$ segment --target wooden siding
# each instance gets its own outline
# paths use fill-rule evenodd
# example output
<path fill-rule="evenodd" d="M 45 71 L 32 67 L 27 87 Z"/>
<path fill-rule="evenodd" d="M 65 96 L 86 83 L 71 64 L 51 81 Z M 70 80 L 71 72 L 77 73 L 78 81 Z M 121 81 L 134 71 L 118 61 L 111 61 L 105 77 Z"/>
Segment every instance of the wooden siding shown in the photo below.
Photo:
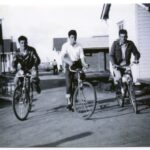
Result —
<path fill-rule="evenodd" d="M 118 22 L 123 21 L 124 25 L 124 30 L 125 28 L 128 32 L 128 39 L 133 41 L 139 50 L 137 37 L 136 20 L 137 22 L 136 17 L 135 4 L 112 4 L 110 11 L 110 16 L 108 22 L 109 20 L 109 51 L 112 45 L 113 41 L 119 38 L 118 35 L 119 28 L 118 27 Z M 135 66 L 133 69 L 133 75 L 135 82 L 139 75 L 139 66 Z M 110 63 L 110 70 L 112 74 L 112 67 Z"/>
<path fill-rule="evenodd" d="M 149 73 L 150 71 L 150 12 L 148 11 L 147 11 L 140 6 L 138 5 L 136 5 L 136 11 L 137 23 L 138 39 L 138 46 L 140 50 L 141 54 L 140 67 L 140 78 L 145 78 L 150 77 Z"/>

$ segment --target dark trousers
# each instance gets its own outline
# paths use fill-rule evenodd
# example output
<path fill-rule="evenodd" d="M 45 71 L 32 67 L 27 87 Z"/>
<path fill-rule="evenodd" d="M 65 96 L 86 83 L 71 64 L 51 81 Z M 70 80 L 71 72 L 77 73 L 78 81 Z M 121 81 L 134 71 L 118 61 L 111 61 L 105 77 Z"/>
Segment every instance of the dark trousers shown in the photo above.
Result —
<path fill-rule="evenodd" d="M 78 74 L 75 73 L 70 71 L 69 69 L 69 65 L 67 63 L 65 67 L 66 69 L 66 94 L 70 94 L 70 97 L 72 95 L 74 91 L 73 86 L 74 82 L 75 84 L 74 80 L 76 79 L 76 75 Z M 78 61 L 74 61 L 72 66 L 73 66 L 74 69 L 80 68 L 81 69 L 82 68 L 82 64 L 80 58 Z"/>
<path fill-rule="evenodd" d="M 73 92 L 72 85 L 73 87 L 73 82 L 75 77 L 75 73 L 74 73 L 69 70 L 69 66 L 67 67 L 66 68 L 66 74 L 65 72 L 66 80 L 66 94 L 70 94 L 70 96 Z"/>
<path fill-rule="evenodd" d="M 54 72 L 53 73 L 54 75 L 58 74 L 57 64 L 56 66 L 55 64 L 53 70 Z"/>

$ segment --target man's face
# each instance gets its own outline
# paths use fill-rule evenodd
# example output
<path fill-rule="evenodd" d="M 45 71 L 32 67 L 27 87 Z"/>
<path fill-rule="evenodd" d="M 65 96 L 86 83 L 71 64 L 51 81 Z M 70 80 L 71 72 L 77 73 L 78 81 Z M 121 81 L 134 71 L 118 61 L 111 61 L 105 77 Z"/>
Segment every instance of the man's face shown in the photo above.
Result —
<path fill-rule="evenodd" d="M 125 34 L 120 34 L 119 37 L 121 44 L 125 44 L 127 40 L 127 35 Z"/>
<path fill-rule="evenodd" d="M 20 44 L 20 48 L 24 50 L 27 48 L 27 41 L 26 40 L 22 40 L 18 43 Z"/>
<path fill-rule="evenodd" d="M 74 35 L 70 35 L 69 38 L 70 44 L 73 45 L 76 43 L 76 36 Z"/>

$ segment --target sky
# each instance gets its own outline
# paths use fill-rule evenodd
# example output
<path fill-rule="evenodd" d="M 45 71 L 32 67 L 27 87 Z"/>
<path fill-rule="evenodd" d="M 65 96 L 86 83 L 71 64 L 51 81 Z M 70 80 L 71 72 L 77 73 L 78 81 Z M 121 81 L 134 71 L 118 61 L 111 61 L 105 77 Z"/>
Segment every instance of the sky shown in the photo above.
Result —
<path fill-rule="evenodd" d="M 72 1 L 70 4 L 69 1 L 63 0 L 60 1 L 56 0 L 50 0 L 54 3 L 45 4 L 47 3 L 36 3 L 32 1 L 29 3 L 6 3 L 0 3 L 0 18 L 2 18 L 3 32 L 3 38 L 6 39 L 13 37 L 13 40 L 17 42 L 17 38 L 21 35 L 24 35 L 28 37 L 28 41 L 29 45 L 35 47 L 43 62 L 44 61 L 49 59 L 53 59 L 55 55 L 52 51 L 52 39 L 58 37 L 67 37 L 67 34 L 70 29 L 76 29 L 79 37 L 89 37 L 101 35 L 108 35 L 108 29 L 106 23 L 100 19 L 103 4 L 98 1 L 89 2 L 85 3 Z M 18 47 L 18 42 L 17 45 Z"/>

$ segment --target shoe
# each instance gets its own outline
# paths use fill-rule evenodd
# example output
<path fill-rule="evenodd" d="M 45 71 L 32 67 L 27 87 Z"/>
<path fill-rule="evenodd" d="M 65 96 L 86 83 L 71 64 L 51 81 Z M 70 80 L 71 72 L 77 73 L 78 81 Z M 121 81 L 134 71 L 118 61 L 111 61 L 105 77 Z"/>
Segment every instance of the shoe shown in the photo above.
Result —
<path fill-rule="evenodd" d="M 68 110 L 74 112 L 74 109 L 73 109 L 71 104 L 70 104 L 66 107 L 67 109 Z"/>

